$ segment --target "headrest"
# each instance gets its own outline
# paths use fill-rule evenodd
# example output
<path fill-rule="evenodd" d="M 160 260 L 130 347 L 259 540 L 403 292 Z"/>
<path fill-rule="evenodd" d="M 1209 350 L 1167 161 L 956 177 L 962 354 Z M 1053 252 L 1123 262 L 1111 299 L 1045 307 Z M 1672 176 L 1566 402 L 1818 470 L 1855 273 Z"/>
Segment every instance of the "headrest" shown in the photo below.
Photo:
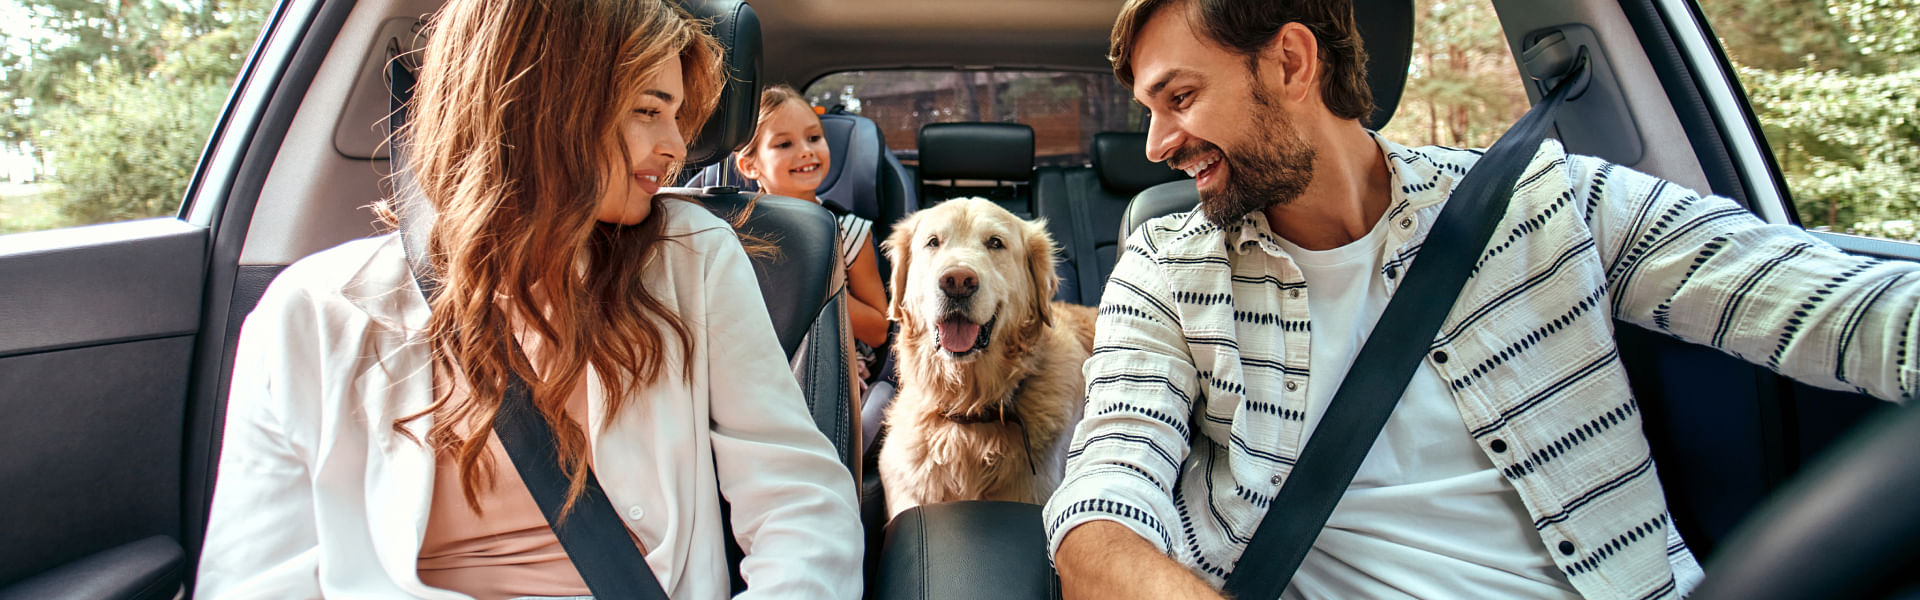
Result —
<path fill-rule="evenodd" d="M 694 17 L 711 22 L 711 32 L 723 49 L 723 61 L 727 71 L 727 79 L 715 112 L 694 139 L 689 141 L 685 170 L 694 170 L 719 161 L 747 142 L 754 130 L 761 87 L 761 27 L 754 10 L 743 0 L 684 0 L 684 6 Z"/>
<path fill-rule="evenodd" d="M 922 180 L 958 179 L 1027 180 L 1033 176 L 1035 144 L 1034 129 L 1024 124 L 971 122 L 967 123 L 934 123 L 923 126 L 918 136 L 919 172 Z"/>
<path fill-rule="evenodd" d="M 1355 20 L 1368 56 L 1366 78 L 1372 92 L 1375 108 L 1365 125 L 1376 130 L 1384 128 L 1395 112 L 1403 90 L 1410 61 L 1413 36 L 1414 0 L 1356 0 L 1354 7 Z"/>
<path fill-rule="evenodd" d="M 1092 166 L 1103 186 L 1117 195 L 1128 196 L 1155 185 L 1188 177 L 1184 172 L 1170 167 L 1166 164 L 1149 161 L 1146 157 L 1146 146 L 1147 134 L 1139 132 L 1101 132 L 1094 136 L 1092 148 Z"/>

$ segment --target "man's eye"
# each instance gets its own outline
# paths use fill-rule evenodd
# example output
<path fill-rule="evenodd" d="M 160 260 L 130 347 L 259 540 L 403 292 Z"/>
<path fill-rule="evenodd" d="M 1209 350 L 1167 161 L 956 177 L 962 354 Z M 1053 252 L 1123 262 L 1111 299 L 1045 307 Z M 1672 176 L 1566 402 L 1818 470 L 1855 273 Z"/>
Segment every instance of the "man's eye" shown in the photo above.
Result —
<path fill-rule="evenodd" d="M 1182 92 L 1171 97 L 1171 102 L 1174 107 L 1184 107 L 1193 94 L 1190 92 Z"/>
<path fill-rule="evenodd" d="M 986 240 L 985 245 L 987 248 L 996 250 L 1005 248 L 1004 241 L 997 235 Z"/>
<path fill-rule="evenodd" d="M 940 239 L 936 236 L 930 236 L 925 243 L 924 246 L 928 248 L 937 248 L 941 245 Z"/>

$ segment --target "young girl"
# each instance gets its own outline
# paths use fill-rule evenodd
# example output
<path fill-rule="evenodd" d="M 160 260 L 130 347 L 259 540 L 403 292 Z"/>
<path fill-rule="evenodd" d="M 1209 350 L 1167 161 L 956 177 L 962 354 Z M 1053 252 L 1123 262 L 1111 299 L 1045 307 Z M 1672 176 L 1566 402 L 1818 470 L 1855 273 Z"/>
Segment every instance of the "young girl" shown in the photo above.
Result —
<path fill-rule="evenodd" d="M 757 127 L 748 145 L 738 154 L 736 165 L 742 175 L 757 182 L 762 190 L 768 193 L 819 202 L 816 190 L 829 168 L 831 159 L 820 119 L 806 100 L 790 86 L 781 84 L 767 87 L 761 95 Z M 871 349 L 885 343 L 889 324 L 885 316 L 886 296 L 870 237 L 872 222 L 849 213 L 838 218 L 843 255 L 848 259 L 846 267 L 849 292 L 848 312 L 854 337 L 866 347 L 862 349 L 862 367 Z"/>
<path fill-rule="evenodd" d="M 793 378 L 758 376 L 787 370 L 742 245 L 724 222 L 696 204 L 654 195 L 686 155 L 685 141 L 713 110 L 723 81 L 718 46 L 685 12 L 661 0 L 547 2 L 539 0 L 454 0 L 433 19 L 409 126 L 398 134 L 423 201 L 436 212 L 425 235 L 427 274 L 440 287 L 430 302 L 421 294 L 398 234 L 351 242 L 297 262 L 276 280 L 243 327 L 197 595 L 201 597 L 505 598 L 581 596 L 590 592 L 492 431 L 510 374 L 526 381 L 577 500 L 591 468 L 648 568 L 672 598 L 723 598 L 730 592 L 719 500 L 731 500 L 734 531 L 747 554 L 740 568 L 753 597 L 857 598 L 860 590 L 862 536 L 851 478 L 811 420 Z"/>

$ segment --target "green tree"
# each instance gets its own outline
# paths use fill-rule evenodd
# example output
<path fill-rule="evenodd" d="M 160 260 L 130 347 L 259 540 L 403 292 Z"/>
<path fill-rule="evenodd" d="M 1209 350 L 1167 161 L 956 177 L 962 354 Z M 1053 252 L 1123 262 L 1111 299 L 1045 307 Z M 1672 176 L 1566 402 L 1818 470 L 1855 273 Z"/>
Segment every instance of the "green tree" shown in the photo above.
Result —
<path fill-rule="evenodd" d="M 1414 145 L 1433 144 L 1460 147 L 1484 147 L 1490 144 L 1530 107 L 1493 9 L 1485 0 L 1418 0 L 1412 54 L 1402 100 L 1384 134 L 1390 139 Z"/>
<path fill-rule="evenodd" d="M 27 141 L 48 163 L 58 189 L 48 194 L 71 225 L 165 215 L 175 210 L 235 75 L 257 37 L 270 0 L 122 0 L 103 2 L 76 0 L 27 0 L 16 3 L 27 10 L 31 27 L 20 28 L 31 42 L 27 53 L 0 55 L 0 80 L 7 82 L 0 99 L 8 109 L 0 114 L 0 135 L 8 142 Z"/>

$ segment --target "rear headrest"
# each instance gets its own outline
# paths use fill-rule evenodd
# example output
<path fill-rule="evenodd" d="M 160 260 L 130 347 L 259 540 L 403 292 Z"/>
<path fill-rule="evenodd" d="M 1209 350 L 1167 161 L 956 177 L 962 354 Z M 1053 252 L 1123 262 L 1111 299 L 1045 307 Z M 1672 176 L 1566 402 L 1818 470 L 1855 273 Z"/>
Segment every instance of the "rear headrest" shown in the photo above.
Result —
<path fill-rule="evenodd" d="M 1034 129 L 1024 124 L 971 122 L 967 123 L 934 123 L 923 126 L 918 136 L 919 172 L 923 180 L 955 179 L 1028 180 L 1034 175 Z"/>
<path fill-rule="evenodd" d="M 1147 160 L 1145 151 L 1147 134 L 1139 132 L 1101 132 L 1094 136 L 1092 148 L 1092 166 L 1103 186 L 1117 195 L 1130 196 L 1151 186 L 1188 177 L 1184 172 L 1170 168 L 1166 163 L 1157 163 Z"/>
<path fill-rule="evenodd" d="M 1366 125 L 1375 130 L 1384 128 L 1393 115 L 1401 97 L 1410 61 L 1413 36 L 1414 0 L 1355 0 L 1354 15 L 1363 45 L 1368 55 L 1366 76 L 1375 104 L 1374 110 Z"/>
<path fill-rule="evenodd" d="M 728 77 L 715 112 L 695 138 L 689 142 L 685 169 L 694 170 L 719 161 L 748 141 L 754 129 L 761 86 L 760 82 L 762 46 L 760 24 L 752 7 L 742 0 L 686 0 L 683 5 L 694 17 L 711 22 L 711 32 L 723 48 L 723 59 Z"/>

